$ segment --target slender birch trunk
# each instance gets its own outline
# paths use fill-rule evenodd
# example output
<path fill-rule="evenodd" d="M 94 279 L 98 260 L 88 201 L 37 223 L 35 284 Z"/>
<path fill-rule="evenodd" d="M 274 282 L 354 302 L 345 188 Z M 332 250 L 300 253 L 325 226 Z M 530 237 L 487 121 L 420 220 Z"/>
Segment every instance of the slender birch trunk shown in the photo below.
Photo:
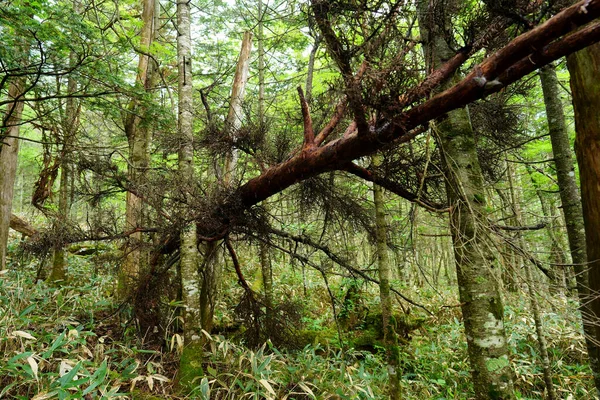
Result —
<path fill-rule="evenodd" d="M 181 388 L 185 390 L 191 389 L 194 378 L 202 375 L 202 344 L 200 302 L 200 293 L 201 281 L 199 271 L 199 260 L 195 224 L 191 223 L 181 234 L 180 257 L 180 269 L 184 327 L 184 346 L 180 360 L 178 383 Z M 178 157 L 181 188 L 188 204 L 193 200 L 194 175 L 193 122 L 193 98 L 191 24 L 190 1 L 177 1 L 177 44 L 178 66 L 178 122 L 179 150 Z"/>
<path fill-rule="evenodd" d="M 390 400 L 397 400 L 401 399 L 400 384 L 401 374 L 399 370 L 400 355 L 399 351 L 397 335 L 394 328 L 391 286 L 392 272 L 389 260 L 387 241 L 387 226 L 385 214 L 383 189 L 377 185 L 373 185 L 373 193 L 375 209 L 376 236 L 377 248 L 378 272 L 381 310 L 382 314 L 382 327 L 386 349 L 389 377 L 388 392 Z M 375 165 L 378 163 L 378 157 L 373 157 Z"/>
<path fill-rule="evenodd" d="M 450 112 L 444 120 L 436 121 L 433 126 L 442 155 L 446 174 L 446 188 L 450 213 L 450 228 L 453 240 L 459 290 L 475 394 L 477 400 L 492 399 L 514 399 L 513 374 L 510 364 L 504 324 L 503 307 L 496 275 L 493 269 L 495 263 L 485 208 L 486 203 L 484 183 L 476 150 L 476 145 L 467 107 Z M 444 59 L 448 59 L 454 54 L 447 42 L 444 34 L 451 26 L 449 20 L 442 22 L 433 9 L 429 8 L 429 1 L 423 0 L 418 2 L 419 12 L 419 22 L 429 71 L 440 65 Z M 441 86 L 446 87 L 458 79 L 458 75 Z"/>

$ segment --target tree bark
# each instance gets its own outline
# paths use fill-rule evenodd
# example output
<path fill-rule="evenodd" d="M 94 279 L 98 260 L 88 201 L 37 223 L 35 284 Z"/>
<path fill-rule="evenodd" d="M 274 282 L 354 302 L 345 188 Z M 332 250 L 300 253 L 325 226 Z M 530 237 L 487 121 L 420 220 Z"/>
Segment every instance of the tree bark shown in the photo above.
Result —
<path fill-rule="evenodd" d="M 387 225 L 385 215 L 384 193 L 382 188 L 374 183 L 373 192 L 375 211 L 376 236 L 380 300 L 382 317 L 382 327 L 386 349 L 386 353 L 389 377 L 388 392 L 390 400 L 397 400 L 401 399 L 400 384 L 401 371 L 399 371 L 399 366 L 400 356 L 397 336 L 393 324 L 393 313 L 391 287 L 392 272 L 389 259 L 387 241 Z M 373 157 L 376 165 L 378 162 L 377 157 Z"/>
<path fill-rule="evenodd" d="M 514 399 L 513 374 L 509 359 L 503 316 L 503 306 L 497 282 L 498 277 L 493 269 L 495 264 L 485 209 L 486 202 L 484 182 L 477 154 L 474 135 L 467 107 L 451 111 L 446 118 L 435 123 L 434 127 L 444 164 L 448 202 L 450 206 L 450 229 L 453 239 L 460 298 L 476 399 Z M 449 20 L 440 23 L 440 19 L 429 6 L 429 2 L 421 0 L 419 4 L 419 21 L 428 69 L 432 70 L 454 55 L 445 37 L 446 28 L 450 27 Z M 459 78 L 457 74 L 443 83 L 441 87 L 448 87 Z"/>
<path fill-rule="evenodd" d="M 12 102 L 7 104 L 7 108 L 2 121 L 0 139 L 1 140 L 0 147 L 0 271 L 6 269 L 6 261 L 9 229 L 10 223 L 18 154 L 21 116 L 25 104 L 17 99 L 23 94 L 25 82 L 25 77 L 18 77 L 10 82 L 8 97 Z"/>
<path fill-rule="evenodd" d="M 10 228 L 26 236 L 32 236 L 38 233 L 37 229 L 35 228 L 26 221 L 11 213 L 10 220 Z"/>
<path fill-rule="evenodd" d="M 200 311 L 201 325 L 202 329 L 210 333 L 213 326 L 214 311 L 218 295 L 219 284 L 222 273 L 222 267 L 223 260 L 219 252 L 219 242 L 210 242 L 205 245 L 203 266 L 201 270 L 202 275 L 200 297 Z"/>
<path fill-rule="evenodd" d="M 251 32 L 245 32 L 243 38 L 238 60 L 231 93 L 230 105 L 224 128 L 224 134 L 234 142 L 242 123 L 243 112 L 242 107 L 245 94 L 245 89 L 249 74 L 250 53 L 252 46 L 252 36 Z M 218 251 L 218 241 L 206 244 L 204 267 L 202 273 L 201 302 L 201 314 L 202 328 L 208 332 L 212 329 L 214 309 L 216 303 L 222 271 L 222 260 Z M 219 180 L 225 188 L 231 187 L 236 179 L 236 172 L 238 157 L 238 150 L 233 148 L 226 156 Z"/>
<path fill-rule="evenodd" d="M 249 70 L 250 54 L 252 46 L 252 32 L 245 32 L 243 38 L 232 89 L 230 101 L 230 105 L 225 123 L 224 134 L 228 137 L 235 143 L 237 133 L 241 126 L 243 118 L 243 112 L 242 107 L 244 98 L 246 85 L 249 77 Z M 233 148 L 227 155 L 224 168 L 223 177 L 224 186 L 230 186 L 233 182 L 235 178 L 235 171 L 237 167 L 238 153 L 237 149 Z"/>
<path fill-rule="evenodd" d="M 502 266 L 501 277 L 505 289 L 511 292 L 515 293 L 518 289 L 518 282 L 516 278 L 515 267 L 518 256 L 510 245 L 503 241 L 500 250 L 500 265 Z M 515 225 L 513 221 L 514 217 L 510 203 L 502 188 L 496 188 L 496 192 L 500 199 L 503 219 L 510 221 L 512 225 Z"/>
<path fill-rule="evenodd" d="M 575 117 L 576 137 L 575 146 L 580 175 L 583 215 L 586 243 L 587 263 L 579 266 L 589 270 L 588 274 L 590 293 L 586 298 L 591 307 L 581 309 L 583 319 L 588 323 L 584 325 L 584 330 L 588 340 L 598 342 L 600 338 L 600 328 L 598 316 L 600 316 L 600 236 L 600 170 L 600 116 L 598 112 L 600 105 L 600 45 L 596 44 L 567 57 L 567 64 L 571 78 L 570 84 L 572 92 Z M 598 394 L 600 394 L 600 364 L 598 352 L 588 349 L 591 365 Z"/>
<path fill-rule="evenodd" d="M 67 97 L 65 108 L 65 117 L 61 127 L 64 134 L 64 140 L 61 157 L 59 192 L 58 217 L 57 223 L 62 229 L 66 229 L 69 216 L 70 201 L 69 190 L 69 183 L 71 176 L 71 160 L 72 144 L 78 128 L 79 113 L 79 109 L 76 98 L 71 97 Z M 62 245 L 56 245 L 53 250 L 53 259 L 51 271 L 47 281 L 59 284 L 67 279 L 67 264 L 66 253 Z M 77 82 L 73 76 L 69 76 L 67 84 L 67 96 L 71 95 L 77 91 Z M 70 52 L 69 63 L 71 67 L 75 66 L 77 62 L 76 53 Z M 78 13 L 80 8 L 78 1 L 74 1 L 73 11 Z"/>
<path fill-rule="evenodd" d="M 572 34 L 576 28 L 591 21 L 600 15 L 600 0 L 586 0 L 564 10 L 543 24 L 521 35 L 478 65 L 461 81 L 404 112 L 396 113 L 389 119 L 374 125 L 368 130 L 334 140 L 306 151 L 299 152 L 286 161 L 272 167 L 243 185 L 232 195 L 231 202 L 240 202 L 243 207 L 250 207 L 298 182 L 331 170 L 344 170 L 350 161 L 373 153 L 390 144 L 399 145 L 408 142 L 422 132 L 414 129 L 421 125 L 497 91 L 548 63 L 600 40 L 600 24 L 594 24 Z M 424 100 L 434 88 L 439 87 L 439 82 L 451 76 L 468 57 L 468 53 L 460 52 L 450 59 L 414 91 L 414 101 Z M 483 80 L 492 82 L 497 77 L 503 85 L 487 88 L 482 84 Z"/>
<path fill-rule="evenodd" d="M 193 380 L 204 373 L 201 366 L 202 356 L 202 345 L 200 301 L 200 295 L 201 281 L 199 271 L 199 258 L 195 225 L 190 223 L 190 227 L 182 232 L 180 250 L 180 271 L 184 326 L 184 346 L 180 360 L 178 384 L 183 390 L 189 390 L 193 388 Z M 178 119 L 179 149 L 178 158 L 181 189 L 188 204 L 193 201 L 194 174 L 193 99 L 191 24 L 190 1 L 177 1 L 177 45 L 178 67 Z"/>
<path fill-rule="evenodd" d="M 149 164 L 148 148 L 150 140 L 150 130 L 147 124 L 141 124 L 144 117 L 145 107 L 137 100 L 133 100 L 129 107 L 128 114 L 125 119 L 125 131 L 127 136 L 129 147 L 128 180 L 130 184 L 138 190 L 142 187 Z M 153 39 L 155 27 L 155 2 L 160 0 L 141 0 L 142 8 L 142 29 L 140 35 L 140 46 L 143 53 L 140 53 L 138 64 L 138 73 L 135 85 L 148 91 L 152 86 L 154 67 L 150 64 L 153 62 L 147 54 Z M 136 232 L 129 236 L 125 251 L 125 259 L 119 275 L 118 293 L 120 298 L 125 298 L 129 293 L 130 288 L 134 287 L 139 277 L 143 254 L 143 237 L 142 232 Z M 143 225 L 143 204 L 142 199 L 131 191 L 126 192 L 126 216 L 125 231 L 135 230 Z"/>
<path fill-rule="evenodd" d="M 258 111 L 259 125 L 261 134 L 266 134 L 265 124 L 266 120 L 265 95 L 265 55 L 264 44 L 265 40 L 264 33 L 264 23 L 266 12 L 266 8 L 262 0 L 258 1 L 258 33 L 257 37 L 259 93 L 258 106 Z M 272 266 L 268 244 L 261 241 L 259 244 L 259 256 L 261 268 L 261 275 L 266 309 L 265 316 L 267 332 L 271 332 L 273 325 L 273 281 Z M 265 201 L 264 208 L 268 215 L 268 207 Z"/>

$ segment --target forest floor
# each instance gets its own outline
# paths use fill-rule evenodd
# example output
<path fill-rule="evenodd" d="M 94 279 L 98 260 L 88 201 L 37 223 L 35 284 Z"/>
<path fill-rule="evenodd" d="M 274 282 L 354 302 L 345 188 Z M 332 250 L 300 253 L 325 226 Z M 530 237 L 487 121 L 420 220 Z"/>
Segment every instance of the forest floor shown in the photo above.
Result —
<path fill-rule="evenodd" d="M 352 348 L 364 333 L 359 329 L 343 333 L 343 349 L 339 340 L 325 340 L 339 334 L 334 323 L 325 317 L 306 325 L 312 341 L 297 350 L 279 350 L 269 342 L 255 349 L 246 348 L 238 339 L 207 334 L 203 366 L 205 377 L 199 377 L 195 391 L 184 396 L 176 392 L 174 383 L 181 340 L 174 327 L 178 324 L 175 309 L 166 330 L 162 348 L 148 345 L 136 332 L 135 325 L 125 317 L 123 311 L 111 296 L 113 281 L 104 275 L 97 277 L 91 263 L 81 262 L 70 270 L 71 283 L 60 288 L 51 287 L 42 281 L 35 283 L 36 267 L 34 263 L 0 273 L 0 398 L 29 399 L 84 399 L 103 398 L 176 399 L 184 398 L 207 399 L 382 399 L 387 376 L 379 346 L 360 351 Z M 402 388 L 405 399 L 468 399 L 473 397 L 459 307 L 453 294 L 432 294 L 421 288 L 415 298 L 425 299 L 432 310 L 440 310 L 433 316 L 423 320 L 405 339 L 403 349 L 403 371 Z M 566 296 L 552 296 L 552 302 L 543 303 L 545 325 L 557 392 L 562 399 L 592 399 L 592 383 L 574 302 Z M 542 399 L 544 388 L 534 332 L 533 320 L 527 308 L 527 299 L 510 293 L 506 298 L 505 314 L 519 399 Z M 323 309 L 309 315 L 327 314 L 329 306 L 320 302 L 314 305 Z"/>

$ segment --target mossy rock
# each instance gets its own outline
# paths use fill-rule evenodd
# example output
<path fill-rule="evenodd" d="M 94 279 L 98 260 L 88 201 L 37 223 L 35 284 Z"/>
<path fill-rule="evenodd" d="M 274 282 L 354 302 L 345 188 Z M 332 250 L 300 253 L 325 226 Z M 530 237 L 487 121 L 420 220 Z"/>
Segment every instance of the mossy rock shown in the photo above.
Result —
<path fill-rule="evenodd" d="M 303 348 L 308 345 L 314 345 L 312 346 L 320 345 L 324 347 L 336 344 L 338 340 L 338 334 L 336 330 L 332 329 L 325 329 L 321 330 L 303 330 L 297 332 L 297 348 Z"/>
<path fill-rule="evenodd" d="M 350 346 L 357 350 L 363 351 L 367 351 L 372 353 L 376 353 L 380 350 L 384 349 L 383 336 L 381 332 L 376 330 L 371 329 L 369 330 L 356 331 L 354 337 L 350 339 Z"/>

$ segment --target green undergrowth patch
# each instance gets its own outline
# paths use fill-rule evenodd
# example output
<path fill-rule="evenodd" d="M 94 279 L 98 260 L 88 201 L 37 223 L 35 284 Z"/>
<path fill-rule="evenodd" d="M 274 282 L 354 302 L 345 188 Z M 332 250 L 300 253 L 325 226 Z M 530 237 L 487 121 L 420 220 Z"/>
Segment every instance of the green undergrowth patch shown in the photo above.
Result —
<path fill-rule="evenodd" d="M 170 379 L 163 375 L 160 353 L 148 350 L 129 333 L 126 321 L 118 321 L 112 301 L 104 297 L 110 282 L 97 278 L 82 279 L 77 286 L 67 283 L 60 288 L 51 286 L 42 281 L 34 282 L 28 270 L 4 272 L 0 278 L 0 398 L 29 399 L 87 399 L 124 397 L 127 392 L 139 387 L 166 392 Z"/>
<path fill-rule="evenodd" d="M 375 299 L 368 298 L 368 310 L 338 327 L 327 313 L 328 306 L 323 299 L 317 305 L 307 304 L 307 310 L 321 308 L 319 313 L 305 311 L 304 329 L 299 334 L 303 347 L 283 350 L 268 342 L 258 348 L 249 348 L 235 335 L 225 336 L 205 333 L 205 345 L 199 356 L 201 376 L 197 376 L 189 386 L 190 392 L 182 394 L 175 386 L 180 350 L 180 339 L 175 332 L 168 331 L 163 348 L 149 347 L 137 336 L 134 324 L 111 296 L 113 281 L 105 277 L 97 277 L 84 265 L 80 265 L 77 277 L 61 287 L 52 287 L 41 281 L 34 282 L 35 268 L 14 270 L 0 274 L 0 399 L 85 399 L 116 398 L 143 399 L 296 399 L 383 399 L 388 377 L 381 340 L 380 316 Z M 460 308 L 454 296 L 441 294 L 424 299 L 435 315 L 426 317 L 415 312 L 404 314 L 399 309 L 394 316 L 397 330 L 404 332 L 401 342 L 401 390 L 404 399 L 471 399 L 473 394 Z M 593 388 L 575 303 L 567 297 L 557 297 L 543 304 L 543 318 L 554 375 L 554 383 L 561 398 L 592 399 Z M 505 302 L 505 319 L 518 399 L 539 399 L 544 397 L 541 364 L 527 299 L 509 295 Z"/>

